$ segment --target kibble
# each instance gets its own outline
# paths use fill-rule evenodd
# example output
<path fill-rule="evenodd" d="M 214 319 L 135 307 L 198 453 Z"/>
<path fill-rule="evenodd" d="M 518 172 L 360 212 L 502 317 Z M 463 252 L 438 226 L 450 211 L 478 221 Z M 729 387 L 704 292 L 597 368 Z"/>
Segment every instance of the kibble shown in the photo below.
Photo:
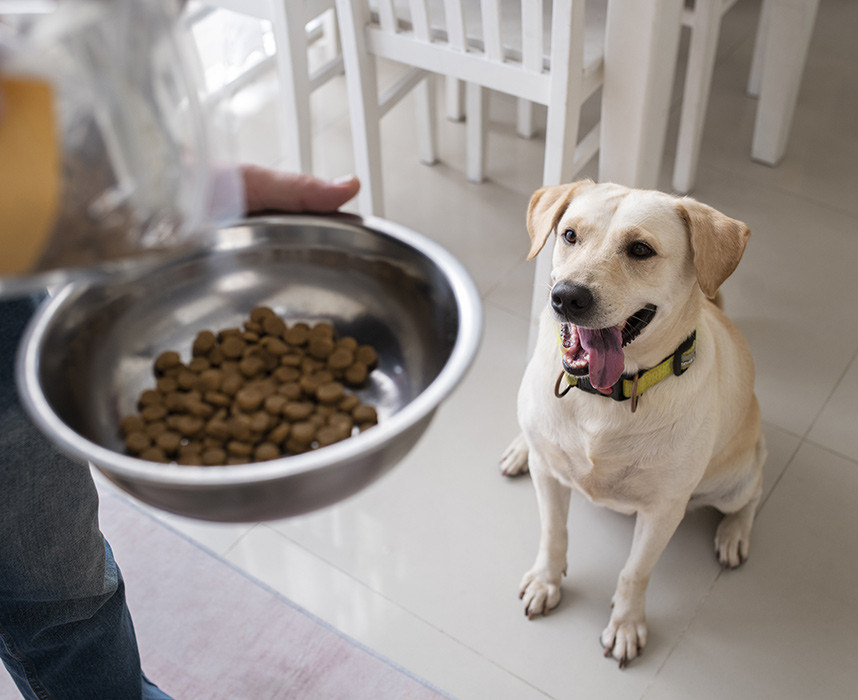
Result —
<path fill-rule="evenodd" d="M 278 458 L 282 454 L 279 448 L 276 444 L 269 442 L 265 442 L 256 447 L 254 454 L 255 461 L 266 461 Z"/>
<path fill-rule="evenodd" d="M 365 383 L 369 373 L 367 365 L 361 362 L 356 362 L 351 366 L 345 370 L 344 377 L 347 383 L 352 386 L 360 386 Z"/>
<path fill-rule="evenodd" d="M 167 351 L 162 353 L 156 358 L 155 367 L 156 372 L 163 372 L 178 366 L 181 362 L 179 353 L 172 351 Z"/>
<path fill-rule="evenodd" d="M 311 421 L 303 421 L 292 424 L 291 439 L 300 443 L 309 445 L 314 439 L 316 432 L 316 427 Z"/>
<path fill-rule="evenodd" d="M 150 404 L 145 406 L 141 411 L 141 417 L 148 423 L 158 421 L 165 417 L 167 413 L 166 407 L 160 403 L 155 404 Z"/>
<path fill-rule="evenodd" d="M 161 403 L 162 398 L 160 392 L 153 390 L 147 390 L 142 392 L 139 398 L 138 405 L 142 408 L 146 406 Z"/>
<path fill-rule="evenodd" d="M 131 415 L 124 418 L 121 423 L 121 428 L 124 435 L 128 435 L 134 432 L 142 432 L 145 424 L 142 418 L 138 416 Z"/>
<path fill-rule="evenodd" d="M 190 371 L 196 374 L 200 374 L 206 370 L 210 367 L 210 363 L 208 359 L 204 357 L 194 357 L 188 364 L 187 366 Z"/>
<path fill-rule="evenodd" d="M 223 465 L 227 457 L 226 451 L 221 448 L 214 447 L 208 449 L 202 453 L 202 464 L 208 466 L 212 466 Z"/>
<path fill-rule="evenodd" d="M 260 306 L 251 310 L 249 317 L 251 322 L 256 323 L 261 323 L 265 317 L 272 316 L 276 316 L 275 312 L 270 307 Z"/>
<path fill-rule="evenodd" d="M 320 384 L 316 390 L 316 395 L 319 401 L 323 404 L 332 404 L 337 402 L 343 398 L 345 391 L 344 386 L 340 383 L 335 381 L 331 381 L 323 384 Z"/>
<path fill-rule="evenodd" d="M 131 432 L 126 435 L 125 442 L 126 447 L 130 453 L 139 455 L 151 445 L 151 437 L 142 431 L 137 432 Z"/>
<path fill-rule="evenodd" d="M 331 369 L 344 371 L 354 363 L 355 359 L 353 351 L 347 348 L 339 347 L 332 352 L 328 359 L 328 365 Z"/>
<path fill-rule="evenodd" d="M 285 417 L 291 421 L 299 421 L 306 420 L 313 411 L 313 404 L 309 402 L 290 401 L 283 407 L 282 412 Z"/>
<path fill-rule="evenodd" d="M 121 429 L 127 453 L 148 461 L 194 466 L 212 466 L 265 461 L 312 450 L 349 438 L 356 429 L 364 430 L 378 422 L 377 411 L 346 388 L 363 386 L 378 360 L 375 350 L 351 337 L 339 338 L 332 323 L 287 325 L 271 308 L 259 305 L 239 327 L 199 331 L 192 343 L 191 354 L 186 365 L 177 351 L 160 352 L 154 363 L 155 388 L 143 390 L 136 401 L 139 413 L 122 418 Z"/>
<path fill-rule="evenodd" d="M 373 424 L 377 423 L 377 412 L 372 406 L 366 405 L 359 405 L 352 411 L 352 415 L 355 421 L 359 424 Z"/>
<path fill-rule="evenodd" d="M 376 352 L 374 348 L 368 345 L 363 345 L 358 347 L 355 353 L 357 361 L 361 362 L 371 369 L 374 369 L 377 365 L 378 360 Z"/>
<path fill-rule="evenodd" d="M 192 348 L 192 354 L 195 356 L 205 356 L 213 349 L 216 343 L 216 337 L 214 333 L 210 331 L 202 331 L 195 338 Z"/>
<path fill-rule="evenodd" d="M 178 388 L 177 380 L 173 377 L 169 377 L 165 376 L 158 379 L 156 385 L 158 391 L 163 395 L 167 395 L 176 392 Z"/>
<path fill-rule="evenodd" d="M 275 315 L 267 315 L 262 321 L 262 328 L 266 334 L 277 337 L 278 336 L 282 336 L 286 331 L 286 325 L 280 318 Z"/>
<path fill-rule="evenodd" d="M 245 411 L 250 411 L 254 410 L 260 406 L 264 398 L 261 392 L 254 388 L 248 388 L 246 387 L 239 390 L 236 394 L 236 403 L 239 408 Z"/>
<path fill-rule="evenodd" d="M 291 345 L 296 346 L 302 346 L 307 342 L 309 335 L 309 326 L 303 323 L 299 323 L 284 332 L 284 340 Z"/>
<path fill-rule="evenodd" d="M 241 357 L 246 346 L 244 339 L 239 336 L 233 335 L 226 335 L 220 346 L 220 347 L 225 358 L 235 359 Z"/>
<path fill-rule="evenodd" d="M 139 454 L 140 458 L 148 461 L 166 463 L 168 460 L 164 451 L 157 447 L 150 447 Z"/>

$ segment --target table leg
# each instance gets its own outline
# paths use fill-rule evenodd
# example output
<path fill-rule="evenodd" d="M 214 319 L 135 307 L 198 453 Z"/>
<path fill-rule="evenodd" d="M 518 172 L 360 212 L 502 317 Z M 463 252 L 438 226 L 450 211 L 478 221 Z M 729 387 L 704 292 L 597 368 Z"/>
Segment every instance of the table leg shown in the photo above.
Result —
<path fill-rule="evenodd" d="M 633 187 L 656 188 L 662 158 L 679 44 L 683 0 L 610 0 L 608 6 L 605 48 L 605 64 L 602 102 L 599 181 L 611 181 Z"/>

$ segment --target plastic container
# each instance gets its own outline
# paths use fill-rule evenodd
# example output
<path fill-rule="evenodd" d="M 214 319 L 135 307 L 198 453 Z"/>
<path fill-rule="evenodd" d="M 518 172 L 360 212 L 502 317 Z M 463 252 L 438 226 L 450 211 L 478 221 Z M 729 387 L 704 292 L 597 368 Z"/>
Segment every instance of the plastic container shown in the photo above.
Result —
<path fill-rule="evenodd" d="M 191 246 L 199 233 L 231 221 L 243 213 L 243 195 L 236 167 L 218 164 L 212 125 L 201 108 L 189 36 L 177 21 L 182 3 L 171 0 L 63 0 L 56 2 L 18 0 L 16 14 L 4 14 L 0 23 L 0 256 L 0 296 L 17 295 L 73 279 L 96 278 L 154 262 Z"/>

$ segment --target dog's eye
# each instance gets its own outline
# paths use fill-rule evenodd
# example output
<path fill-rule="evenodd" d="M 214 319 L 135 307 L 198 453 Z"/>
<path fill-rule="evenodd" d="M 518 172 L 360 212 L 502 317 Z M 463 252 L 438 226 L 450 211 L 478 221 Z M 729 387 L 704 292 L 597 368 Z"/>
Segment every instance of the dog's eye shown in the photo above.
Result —
<path fill-rule="evenodd" d="M 657 253 L 647 244 L 640 241 L 638 241 L 631 244 L 628 249 L 628 253 L 631 257 L 639 259 L 646 259 L 652 257 Z"/>
<path fill-rule="evenodd" d="M 563 234 L 563 237 L 566 243 L 571 245 L 577 243 L 577 234 L 575 230 L 571 229 L 566 229 Z"/>

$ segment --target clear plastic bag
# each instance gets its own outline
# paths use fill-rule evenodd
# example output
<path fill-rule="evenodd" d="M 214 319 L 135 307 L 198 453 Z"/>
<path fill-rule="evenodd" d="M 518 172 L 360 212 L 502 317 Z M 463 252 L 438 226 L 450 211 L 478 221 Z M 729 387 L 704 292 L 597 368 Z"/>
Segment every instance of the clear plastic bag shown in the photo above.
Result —
<path fill-rule="evenodd" d="M 59 0 L 50 11 L 0 16 L 0 77 L 23 84 L 46 83 L 52 93 L 58 155 L 58 193 L 42 241 L 27 259 L 27 269 L 12 269 L 11 256 L 0 249 L 0 295 L 17 294 L 71 278 L 117 273 L 190 246 L 206 231 L 241 215 L 244 199 L 236 166 L 215 165 L 214 160 L 223 154 L 223 142 L 213 143 L 212 123 L 204 116 L 188 56 L 189 40 L 177 20 L 181 3 L 170 0 Z M 36 235 L 33 230 L 11 230 L 19 220 L 9 216 L 0 226 L 3 249 Z M 5 100 L 0 119 L 0 131 L 15 108 L 13 100 Z M 0 191 L 0 213 L 20 203 L 3 199 Z M 0 151 L 0 169 L 11 166 Z"/>

